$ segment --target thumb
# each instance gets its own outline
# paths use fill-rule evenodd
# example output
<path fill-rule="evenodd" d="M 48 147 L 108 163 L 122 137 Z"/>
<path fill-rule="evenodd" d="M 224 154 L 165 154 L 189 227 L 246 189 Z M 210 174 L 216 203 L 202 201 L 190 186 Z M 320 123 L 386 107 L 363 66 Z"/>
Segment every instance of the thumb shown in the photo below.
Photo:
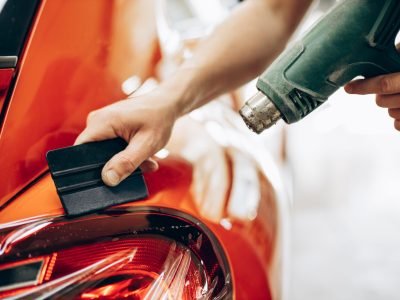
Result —
<path fill-rule="evenodd" d="M 148 139 L 146 134 L 137 133 L 131 140 L 126 149 L 120 152 L 115 155 L 107 162 L 102 171 L 102 178 L 105 184 L 111 186 L 116 186 L 123 180 L 131 174 L 138 168 L 141 163 L 153 154 L 152 149 L 147 141 Z"/>

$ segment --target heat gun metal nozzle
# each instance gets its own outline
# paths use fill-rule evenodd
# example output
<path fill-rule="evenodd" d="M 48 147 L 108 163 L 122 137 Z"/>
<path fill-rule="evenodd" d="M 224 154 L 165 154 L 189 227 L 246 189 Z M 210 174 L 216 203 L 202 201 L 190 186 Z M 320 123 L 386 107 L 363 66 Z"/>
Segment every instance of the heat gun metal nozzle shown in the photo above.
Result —
<path fill-rule="evenodd" d="M 279 111 L 270 99 L 262 93 L 258 91 L 253 97 L 249 99 L 239 112 L 241 116 L 246 124 L 250 129 L 258 134 L 275 124 L 281 118 L 281 114 Z"/>

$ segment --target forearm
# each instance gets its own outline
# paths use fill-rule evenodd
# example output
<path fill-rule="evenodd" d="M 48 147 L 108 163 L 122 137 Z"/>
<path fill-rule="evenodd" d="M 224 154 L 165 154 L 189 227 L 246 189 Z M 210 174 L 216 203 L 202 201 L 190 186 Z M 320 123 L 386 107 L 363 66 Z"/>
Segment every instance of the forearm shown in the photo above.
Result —
<path fill-rule="evenodd" d="M 146 169 L 143 162 L 165 146 L 170 136 L 177 117 L 190 111 L 204 104 L 211 99 L 220 94 L 236 87 L 251 79 L 262 71 L 264 67 L 274 59 L 284 46 L 289 37 L 301 18 L 311 0 L 248 0 L 233 13 L 231 17 L 218 27 L 212 35 L 200 45 L 192 59 L 184 64 L 172 77 L 165 81 L 151 93 L 140 96 L 136 96 L 134 102 L 129 99 L 120 101 L 91 113 L 87 120 L 87 126 L 77 139 L 76 144 L 121 137 L 128 142 L 128 146 L 122 151 L 113 156 L 106 164 L 102 170 L 102 178 L 107 185 L 114 186 L 131 174 L 141 164 Z M 157 169 L 154 161 L 151 169 Z"/>
<path fill-rule="evenodd" d="M 206 103 L 217 96 L 241 85 L 250 80 L 262 72 L 267 65 L 271 63 L 282 50 L 310 4 L 310 0 L 248 0 L 237 8 L 227 20 L 217 27 L 213 34 L 201 43 L 194 54 L 193 58 L 184 63 L 171 78 L 161 84 L 161 90 L 168 90 L 178 94 L 173 97 L 178 116 L 184 114 Z"/>

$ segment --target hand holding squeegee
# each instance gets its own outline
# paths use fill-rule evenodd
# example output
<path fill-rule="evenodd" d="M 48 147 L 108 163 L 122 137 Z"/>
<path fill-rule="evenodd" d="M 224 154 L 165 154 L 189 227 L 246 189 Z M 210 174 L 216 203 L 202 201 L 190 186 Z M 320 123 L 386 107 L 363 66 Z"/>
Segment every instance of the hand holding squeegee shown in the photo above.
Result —
<path fill-rule="evenodd" d="M 126 148 L 127 144 L 124 140 L 117 138 L 98 142 L 93 142 L 75 146 L 49 151 L 46 155 L 51 174 L 65 211 L 68 216 L 77 216 L 97 211 L 113 205 L 121 204 L 135 200 L 146 198 L 148 194 L 147 188 L 141 171 L 138 167 L 132 174 L 115 187 L 106 186 L 103 182 L 101 176 L 101 171 L 105 164 L 112 156 Z"/>

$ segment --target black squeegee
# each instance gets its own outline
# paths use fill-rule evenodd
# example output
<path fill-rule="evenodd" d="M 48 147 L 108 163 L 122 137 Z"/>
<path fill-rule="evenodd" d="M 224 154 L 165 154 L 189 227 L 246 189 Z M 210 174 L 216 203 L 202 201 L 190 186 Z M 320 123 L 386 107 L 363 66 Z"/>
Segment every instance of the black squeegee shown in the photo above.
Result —
<path fill-rule="evenodd" d="M 101 178 L 101 171 L 106 162 L 114 155 L 124 149 L 128 144 L 123 140 L 118 138 L 99 142 L 95 142 L 49 151 L 46 156 L 51 174 L 65 211 L 68 216 L 76 216 L 94 212 L 111 206 L 145 198 L 148 196 L 147 188 L 140 168 L 136 169 L 133 174 L 124 180 L 116 187 L 110 187 L 105 185 Z"/>

